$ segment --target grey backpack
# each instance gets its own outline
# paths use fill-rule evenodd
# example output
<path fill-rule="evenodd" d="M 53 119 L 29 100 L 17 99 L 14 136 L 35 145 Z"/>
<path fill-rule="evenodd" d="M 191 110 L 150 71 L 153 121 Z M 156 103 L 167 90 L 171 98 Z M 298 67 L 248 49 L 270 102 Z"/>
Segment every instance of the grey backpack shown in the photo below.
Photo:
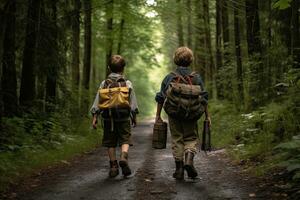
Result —
<path fill-rule="evenodd" d="M 204 92 L 199 85 L 194 85 L 193 83 L 194 77 L 197 73 L 191 73 L 190 75 L 184 76 L 174 72 L 171 73 L 175 75 L 166 92 L 166 99 L 164 103 L 164 109 L 167 114 L 171 117 L 176 119 L 185 120 L 197 120 L 201 117 L 204 112 L 205 108 L 205 101 L 203 97 Z"/>

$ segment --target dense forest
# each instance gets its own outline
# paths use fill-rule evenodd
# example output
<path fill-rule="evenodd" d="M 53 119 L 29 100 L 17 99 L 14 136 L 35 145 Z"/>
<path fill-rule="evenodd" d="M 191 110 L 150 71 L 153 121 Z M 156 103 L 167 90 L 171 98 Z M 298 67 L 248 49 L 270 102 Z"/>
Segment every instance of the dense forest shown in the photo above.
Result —
<path fill-rule="evenodd" d="M 127 0 L 0 0 L 0 75 L 0 157 L 1 189 L 17 177 L 32 170 L 70 157 L 98 145 L 101 131 L 95 131 L 91 129 L 89 109 L 100 83 L 109 72 L 107 67 L 110 56 L 118 53 L 127 60 L 126 75 L 133 83 L 138 99 L 140 110 L 140 118 L 153 117 L 155 105 L 154 97 L 164 76 L 175 67 L 172 60 L 174 50 L 180 46 L 187 46 L 193 50 L 195 59 L 192 68 L 201 74 L 210 97 L 210 108 L 212 119 L 213 147 L 218 148 L 227 148 L 230 155 L 242 165 L 257 175 L 262 175 L 274 169 L 283 171 L 287 180 L 292 182 L 289 188 L 292 192 L 298 190 L 296 182 L 300 181 L 300 109 L 300 43 L 299 0 L 294 0 Z"/>

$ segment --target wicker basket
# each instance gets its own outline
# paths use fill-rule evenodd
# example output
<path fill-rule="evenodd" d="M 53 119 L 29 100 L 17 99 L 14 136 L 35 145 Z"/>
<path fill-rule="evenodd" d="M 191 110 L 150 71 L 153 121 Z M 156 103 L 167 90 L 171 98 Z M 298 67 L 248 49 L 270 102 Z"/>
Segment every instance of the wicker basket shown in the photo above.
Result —
<path fill-rule="evenodd" d="M 153 132 L 152 147 L 156 149 L 164 149 L 166 148 L 167 138 L 167 132 L 168 126 L 166 122 L 159 122 L 154 124 Z"/>

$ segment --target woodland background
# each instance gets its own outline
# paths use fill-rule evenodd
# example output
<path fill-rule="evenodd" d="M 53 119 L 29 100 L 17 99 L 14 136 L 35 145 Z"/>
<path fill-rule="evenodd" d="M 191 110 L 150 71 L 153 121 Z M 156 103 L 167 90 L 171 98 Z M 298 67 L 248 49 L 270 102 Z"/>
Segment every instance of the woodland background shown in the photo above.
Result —
<path fill-rule="evenodd" d="M 98 145 L 101 137 L 101 130 L 95 131 L 90 128 L 89 109 L 100 82 L 106 77 L 108 58 L 113 54 L 121 54 L 127 60 L 126 75 L 133 83 L 138 97 L 142 118 L 153 116 L 155 107 L 154 96 L 167 72 L 173 69 L 172 56 L 175 49 L 184 45 L 190 47 L 194 52 L 195 59 L 192 68 L 201 74 L 210 95 L 210 108 L 213 126 L 213 142 L 215 148 L 226 148 L 235 161 L 257 175 L 265 175 L 271 171 L 280 171 L 289 183 L 287 189 L 293 192 L 299 190 L 297 183 L 300 179 L 300 112 L 299 108 L 300 96 L 300 55 L 299 0 L 292 0 L 136 0 L 0 0 L 0 64 L 1 68 L 0 95 L 0 173 L 1 191 L 9 184 L 35 170 L 55 163 L 64 162 L 76 154 L 89 150 Z"/>

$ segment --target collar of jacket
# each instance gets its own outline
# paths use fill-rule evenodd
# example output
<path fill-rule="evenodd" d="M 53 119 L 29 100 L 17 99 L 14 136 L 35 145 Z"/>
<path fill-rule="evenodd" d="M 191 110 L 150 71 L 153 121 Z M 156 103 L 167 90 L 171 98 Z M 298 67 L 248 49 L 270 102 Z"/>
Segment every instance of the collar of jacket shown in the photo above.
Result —
<path fill-rule="evenodd" d="M 180 73 L 181 75 L 181 73 L 186 74 L 191 73 L 191 71 L 190 67 L 186 67 L 178 66 L 176 69 L 176 71 Z"/>
<path fill-rule="evenodd" d="M 108 77 L 109 78 L 113 79 L 117 79 L 125 76 L 121 75 L 123 74 L 113 73 L 113 72 L 109 74 Z"/>

